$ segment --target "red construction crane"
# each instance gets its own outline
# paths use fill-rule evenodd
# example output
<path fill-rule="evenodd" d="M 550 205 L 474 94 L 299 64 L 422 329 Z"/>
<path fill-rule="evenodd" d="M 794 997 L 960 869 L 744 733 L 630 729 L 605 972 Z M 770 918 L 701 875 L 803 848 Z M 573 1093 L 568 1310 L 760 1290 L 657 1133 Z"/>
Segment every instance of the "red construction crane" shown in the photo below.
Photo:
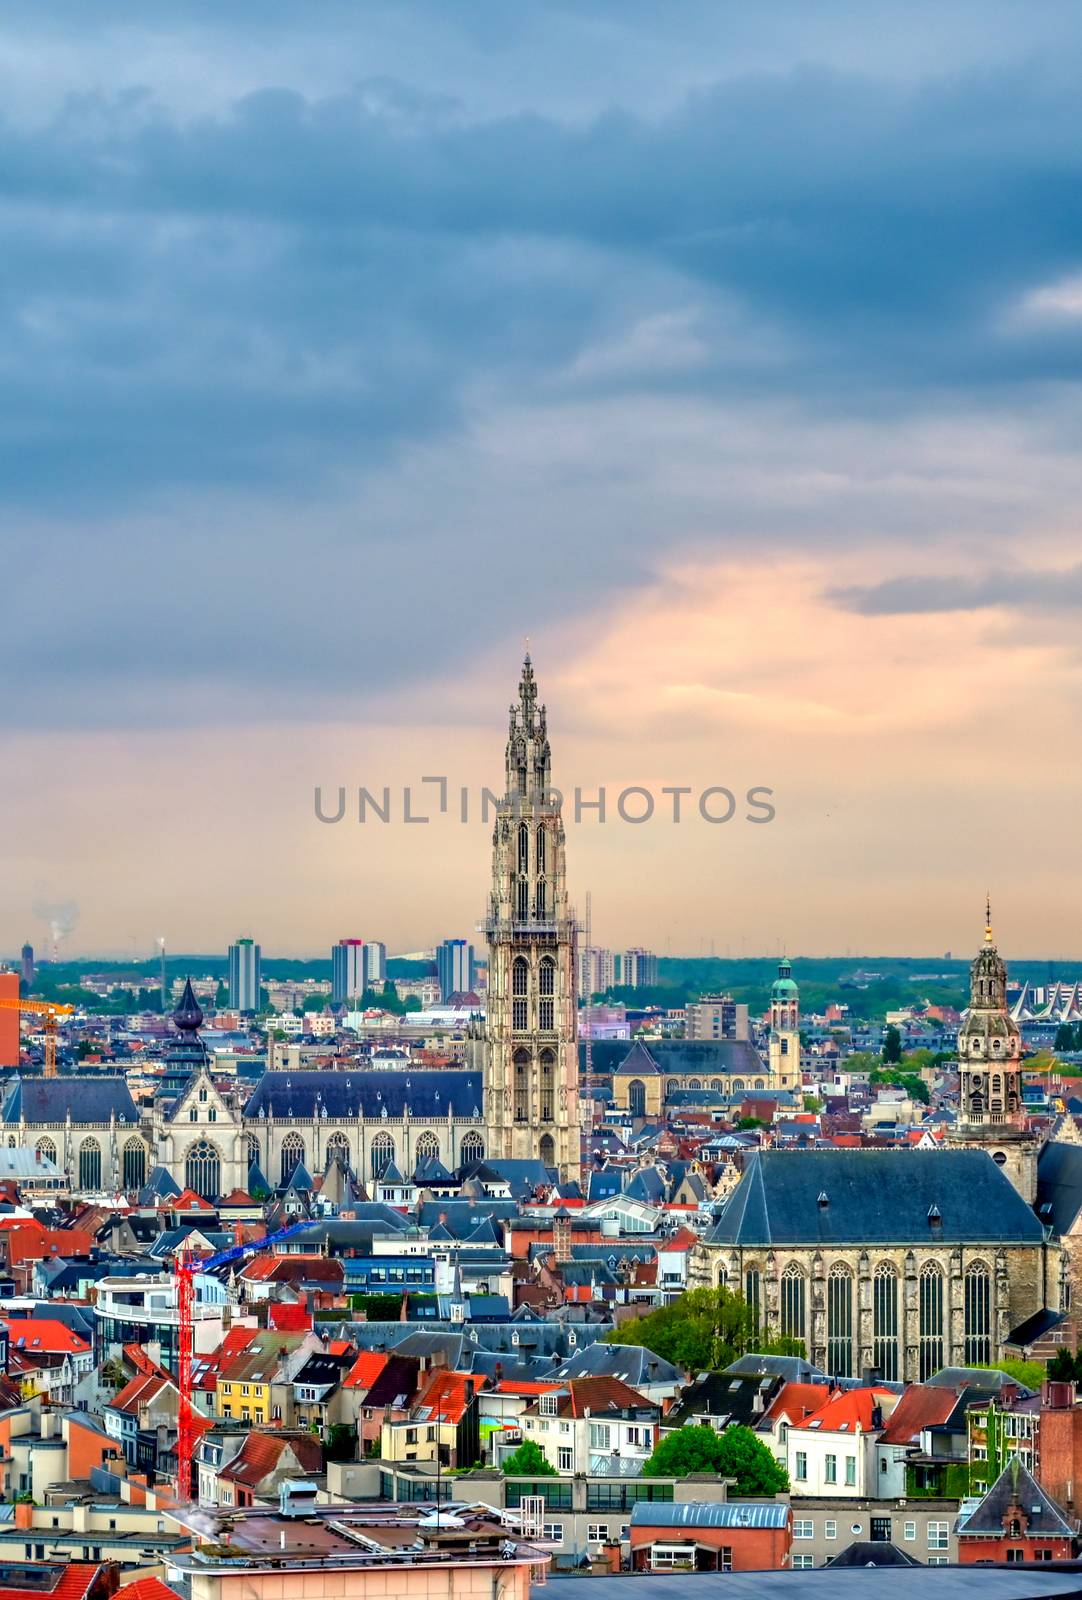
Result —
<path fill-rule="evenodd" d="M 195 1274 L 209 1272 L 243 1257 L 253 1256 L 300 1232 L 318 1225 L 319 1219 L 308 1219 L 278 1230 L 259 1241 L 239 1244 L 209 1257 L 199 1258 L 186 1251 L 177 1252 L 173 1260 L 178 1316 L 177 1374 L 178 1400 L 177 1476 L 176 1487 L 178 1503 L 186 1503 L 192 1496 L 192 1466 L 196 1441 L 195 1412 L 193 1403 L 192 1370 L 194 1340 Z"/>

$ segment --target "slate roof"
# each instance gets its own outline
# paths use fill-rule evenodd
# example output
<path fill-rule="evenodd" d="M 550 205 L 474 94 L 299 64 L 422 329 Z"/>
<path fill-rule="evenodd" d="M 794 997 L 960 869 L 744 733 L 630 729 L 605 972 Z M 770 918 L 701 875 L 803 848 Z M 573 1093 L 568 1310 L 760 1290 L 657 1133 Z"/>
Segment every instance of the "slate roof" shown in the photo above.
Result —
<path fill-rule="evenodd" d="M 1063 1512 L 1039 1485 L 1017 1455 L 1013 1455 L 997 1479 L 974 1510 L 958 1526 L 958 1537 L 981 1536 L 1003 1536 L 1005 1529 L 1005 1520 L 1016 1502 L 1024 1511 L 1027 1522 L 1025 1537 L 1071 1537 L 1075 1530 Z"/>
<path fill-rule="evenodd" d="M 721 1372 L 703 1374 L 683 1391 L 677 1404 L 665 1418 L 666 1428 L 680 1427 L 703 1415 L 715 1418 L 724 1426 L 733 1425 L 755 1426 L 761 1415 L 756 1403 L 765 1408 L 776 1391 L 783 1387 L 783 1381 L 775 1375 L 744 1375 Z"/>
<path fill-rule="evenodd" d="M 826 1568 L 859 1567 L 863 1568 L 918 1567 L 922 1564 L 909 1554 L 893 1544 L 885 1541 L 859 1541 L 850 1545 L 825 1563 Z"/>
<path fill-rule="evenodd" d="M 1049 1224 L 1060 1236 L 1068 1232 L 1082 1210 L 1082 1146 L 1051 1141 L 1040 1150 L 1037 1166 L 1037 1193 L 1035 1209 L 1042 1222 Z"/>
<path fill-rule="evenodd" d="M 18 1077 L 12 1080 L 5 1094 L 0 1119 L 6 1124 L 18 1123 L 20 1118 L 33 1125 L 63 1125 L 70 1109 L 72 1121 L 77 1123 L 108 1124 L 112 1113 L 119 1123 L 139 1124 L 139 1113 L 123 1077 L 102 1077 L 86 1074 L 24 1080 Z"/>
<path fill-rule="evenodd" d="M 1045 1237 L 1042 1225 L 1007 1178 L 984 1151 L 829 1149 L 815 1150 L 762 1151 L 751 1154 L 743 1176 L 708 1235 L 706 1242 L 750 1246 L 825 1244 L 907 1244 L 912 1242 L 1041 1244 Z M 939 1224 L 929 1218 L 938 1209 Z"/>
<path fill-rule="evenodd" d="M 592 1062 L 595 1073 L 639 1077 L 656 1073 L 717 1076 L 736 1075 L 765 1076 L 766 1068 L 755 1047 L 748 1040 L 651 1040 L 648 1046 L 641 1041 L 592 1041 Z"/>
<path fill-rule="evenodd" d="M 358 1069 L 347 1071 L 278 1071 L 264 1073 L 243 1111 L 246 1118 L 258 1117 L 262 1111 L 268 1116 L 308 1118 L 325 1114 L 330 1120 L 356 1117 L 379 1118 L 385 1110 L 388 1117 L 402 1117 L 407 1107 L 412 1119 L 444 1118 L 452 1111 L 461 1118 L 480 1116 L 483 1103 L 482 1073 L 468 1070 L 390 1070 Z"/>

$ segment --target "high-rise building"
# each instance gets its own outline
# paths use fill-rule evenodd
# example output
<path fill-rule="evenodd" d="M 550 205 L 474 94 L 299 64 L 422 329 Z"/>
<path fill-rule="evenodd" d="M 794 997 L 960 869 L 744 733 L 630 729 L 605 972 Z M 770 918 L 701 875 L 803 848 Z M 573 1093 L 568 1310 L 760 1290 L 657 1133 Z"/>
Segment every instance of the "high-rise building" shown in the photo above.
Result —
<path fill-rule="evenodd" d="M 748 1005 L 743 1003 L 737 1004 L 730 995 L 705 995 L 686 1005 L 686 1037 L 690 1040 L 729 1039 L 748 1039 L 750 1035 Z"/>
<path fill-rule="evenodd" d="M 613 955 L 610 949 L 594 946 L 580 946 L 578 950 L 578 964 L 577 981 L 579 994 L 584 996 L 604 993 L 613 986 Z"/>
<path fill-rule="evenodd" d="M 261 947 L 250 938 L 241 938 L 230 946 L 228 951 L 229 971 L 229 1008 L 244 1013 L 254 1014 L 259 1009 L 261 982 Z"/>
<path fill-rule="evenodd" d="M 475 962 L 474 947 L 464 939 L 444 939 L 437 949 L 437 970 L 440 987 L 441 999 L 445 1001 L 455 994 L 465 994 L 471 992 L 473 987 Z"/>
<path fill-rule="evenodd" d="M 365 943 L 365 972 L 366 986 L 372 990 L 386 982 L 386 946 L 384 942 L 371 940 Z"/>
<path fill-rule="evenodd" d="M 34 949 L 30 943 L 25 943 L 22 948 L 21 955 L 21 979 L 28 989 L 32 988 L 35 975 Z"/>
<path fill-rule="evenodd" d="M 987 905 L 984 943 L 971 965 L 971 999 L 958 1032 L 959 1105 L 957 1121 L 950 1135 L 955 1142 L 987 1150 L 1028 1203 L 1035 1203 L 1039 1138 L 1029 1131 L 1022 1098 L 1022 1052 L 1019 1026 L 1009 1012 L 1006 998 L 1007 970 L 994 941 L 990 910 Z"/>
<path fill-rule="evenodd" d="M 332 984 L 331 999 L 333 1005 L 344 1005 L 359 999 L 366 988 L 365 955 L 366 947 L 361 939 L 342 939 L 332 949 Z"/>
<path fill-rule="evenodd" d="M 638 947 L 615 954 L 613 961 L 614 970 L 613 977 L 614 985 L 632 988 L 656 987 L 658 980 L 658 959 L 655 953 Z"/>
<path fill-rule="evenodd" d="M 537 707 L 533 666 L 526 656 L 516 704 L 512 704 L 506 754 L 505 792 L 498 808 L 494 836 L 491 891 L 485 928 L 489 946 L 487 1007 L 483 1036 L 485 1068 L 485 1114 L 492 1158 L 540 1159 L 567 1181 L 578 1177 L 580 1167 L 575 950 L 576 930 L 568 902 L 565 874 L 565 836 L 558 796 L 551 787 L 551 757 L 544 706 Z"/>

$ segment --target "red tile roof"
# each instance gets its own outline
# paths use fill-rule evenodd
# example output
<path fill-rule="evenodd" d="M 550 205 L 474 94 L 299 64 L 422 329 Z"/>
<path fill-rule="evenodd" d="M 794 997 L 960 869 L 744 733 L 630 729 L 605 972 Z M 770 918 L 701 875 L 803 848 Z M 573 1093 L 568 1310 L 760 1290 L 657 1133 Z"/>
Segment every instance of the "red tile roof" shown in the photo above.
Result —
<path fill-rule="evenodd" d="M 322 1448 L 318 1440 L 310 1435 L 282 1435 L 257 1432 L 248 1435 L 238 1453 L 219 1475 L 221 1479 L 242 1483 L 253 1489 L 278 1469 L 283 1453 L 291 1449 L 301 1471 L 305 1473 L 319 1473 L 323 1467 Z"/>
<path fill-rule="evenodd" d="M 901 1444 L 916 1441 L 924 1428 L 946 1421 L 958 1402 L 958 1395 L 954 1389 L 913 1383 L 906 1388 L 881 1435 L 882 1442 Z"/>
<path fill-rule="evenodd" d="M 814 1428 L 823 1432 L 844 1431 L 854 1432 L 857 1426 L 866 1431 L 873 1427 L 872 1413 L 875 1407 L 897 1400 L 894 1390 L 874 1386 L 857 1389 L 836 1391 L 798 1426 L 805 1429 Z"/>
<path fill-rule="evenodd" d="M 179 1196 L 169 1202 L 169 1209 L 176 1211 L 198 1211 L 213 1212 L 215 1208 L 205 1199 L 197 1194 L 191 1188 L 186 1188 Z"/>
<path fill-rule="evenodd" d="M 140 1405 L 147 1404 L 155 1398 L 167 1384 L 163 1377 L 140 1373 L 131 1379 L 108 1403 L 109 1409 L 137 1415 Z"/>
<path fill-rule="evenodd" d="M 380 1352 L 364 1350 L 360 1352 L 343 1381 L 343 1388 L 368 1390 L 387 1364 L 388 1356 Z"/>
<path fill-rule="evenodd" d="M 558 1414 L 579 1418 L 584 1417 L 587 1411 L 592 1415 L 612 1409 L 653 1406 L 652 1402 L 618 1378 L 601 1376 L 566 1380 L 559 1388 L 567 1390 L 567 1397 L 559 1401 Z M 536 1412 L 536 1407 L 529 1407 L 530 1412 Z"/>
<path fill-rule="evenodd" d="M 102 1569 L 98 1563 L 70 1562 L 20 1563 L 21 1569 L 28 1573 L 56 1573 L 56 1580 L 51 1586 L 43 1584 L 32 1589 L 26 1584 L 0 1585 L 0 1600 L 27 1600 L 32 1593 L 40 1600 L 82 1600 L 93 1585 Z"/>
<path fill-rule="evenodd" d="M 115 1593 L 114 1600 L 176 1600 L 176 1593 L 158 1577 L 142 1577 L 123 1585 Z"/>
<path fill-rule="evenodd" d="M 764 1413 L 763 1422 L 770 1423 L 783 1416 L 791 1423 L 797 1424 L 814 1412 L 828 1399 L 830 1392 L 829 1384 L 787 1382 Z"/>
<path fill-rule="evenodd" d="M 54 1319 L 38 1318 L 0 1318 L 8 1326 L 10 1347 L 29 1355 L 39 1353 L 82 1354 L 90 1351 L 91 1345 L 62 1323 Z"/>
<path fill-rule="evenodd" d="M 691 1248 L 699 1242 L 699 1236 L 688 1227 L 681 1227 L 673 1235 L 661 1248 L 666 1252 L 676 1252 L 685 1251 Z"/>
<path fill-rule="evenodd" d="M 460 1422 L 468 1407 L 477 1381 L 457 1372 L 439 1371 L 434 1373 L 426 1386 L 418 1395 L 415 1408 L 417 1413 L 424 1415 L 424 1420 L 455 1424 Z"/>

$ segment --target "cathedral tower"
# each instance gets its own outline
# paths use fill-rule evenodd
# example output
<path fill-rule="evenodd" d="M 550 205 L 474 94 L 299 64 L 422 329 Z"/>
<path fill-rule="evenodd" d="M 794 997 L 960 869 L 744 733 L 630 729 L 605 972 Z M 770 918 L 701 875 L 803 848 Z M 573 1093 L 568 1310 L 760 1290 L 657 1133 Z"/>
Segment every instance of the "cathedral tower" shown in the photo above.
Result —
<path fill-rule="evenodd" d="M 799 1022 L 799 995 L 790 964 L 786 959 L 779 964 L 778 976 L 771 988 L 768 1060 L 771 1088 L 799 1090 L 802 1084 L 801 1049 Z"/>
<path fill-rule="evenodd" d="M 566 1181 L 578 1179 L 580 1163 L 575 955 L 576 929 L 568 903 L 565 874 L 565 836 L 558 796 L 552 792 L 545 706 L 538 706 L 533 667 L 526 655 L 517 701 L 511 705 L 504 792 L 494 826 L 491 894 L 484 928 L 490 945 L 484 1047 L 486 1120 L 491 1158 L 540 1159 Z"/>
<path fill-rule="evenodd" d="M 958 1143 L 985 1148 L 1031 1205 L 1036 1196 L 1036 1162 L 1039 1140 L 1028 1131 L 1022 1101 L 1021 1041 L 1018 1026 L 1009 1013 L 1006 1000 L 1007 969 L 995 945 L 988 905 L 983 945 L 971 965 L 971 997 L 958 1034 L 959 1108 L 954 1138 Z"/>

